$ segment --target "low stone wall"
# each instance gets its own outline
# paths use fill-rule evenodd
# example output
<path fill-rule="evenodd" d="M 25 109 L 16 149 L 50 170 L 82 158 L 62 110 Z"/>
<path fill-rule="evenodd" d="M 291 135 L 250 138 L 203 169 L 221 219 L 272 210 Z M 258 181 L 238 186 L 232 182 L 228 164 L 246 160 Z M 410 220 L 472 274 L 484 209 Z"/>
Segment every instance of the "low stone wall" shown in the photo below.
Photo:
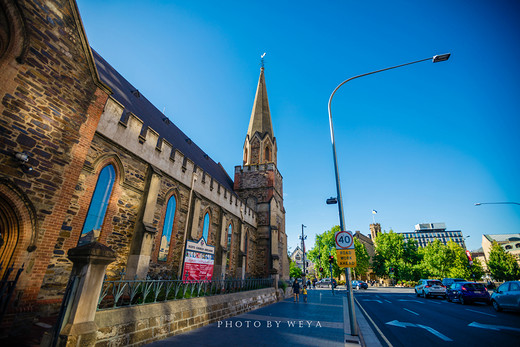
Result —
<path fill-rule="evenodd" d="M 290 293 L 285 293 L 280 289 L 276 292 L 274 288 L 267 288 L 258 290 L 229 294 L 159 303 L 105 310 L 96 312 L 95 321 L 98 328 L 96 347 L 105 346 L 139 346 L 145 344 L 194 329 L 274 303 L 286 297 Z"/>

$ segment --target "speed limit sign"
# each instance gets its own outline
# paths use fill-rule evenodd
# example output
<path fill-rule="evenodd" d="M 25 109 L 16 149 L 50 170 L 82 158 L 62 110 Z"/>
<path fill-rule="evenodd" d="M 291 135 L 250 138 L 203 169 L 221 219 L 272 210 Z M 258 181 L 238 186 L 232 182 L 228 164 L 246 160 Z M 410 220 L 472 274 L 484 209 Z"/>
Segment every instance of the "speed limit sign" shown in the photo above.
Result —
<path fill-rule="evenodd" d="M 339 232 L 335 232 L 335 239 L 336 249 L 353 249 L 354 247 L 353 237 L 350 231 L 337 231 Z"/>

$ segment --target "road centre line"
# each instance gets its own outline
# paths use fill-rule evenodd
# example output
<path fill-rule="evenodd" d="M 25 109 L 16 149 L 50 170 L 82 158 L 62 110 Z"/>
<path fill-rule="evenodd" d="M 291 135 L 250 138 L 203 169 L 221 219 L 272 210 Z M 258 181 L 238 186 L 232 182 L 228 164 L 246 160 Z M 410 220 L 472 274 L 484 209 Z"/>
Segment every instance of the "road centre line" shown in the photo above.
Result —
<path fill-rule="evenodd" d="M 419 314 L 415 312 L 405 308 L 402 308 L 405 310 L 411 313 L 419 316 Z"/>
<path fill-rule="evenodd" d="M 361 305 L 357 299 L 358 298 L 354 298 L 359 308 L 361 309 L 365 316 L 370 321 L 372 325 L 377 331 L 382 338 L 388 346 L 389 347 L 394 347 L 378 327 L 366 311 Z"/>
<path fill-rule="evenodd" d="M 469 311 L 478 313 L 494 317 L 496 317 L 496 315 L 491 314 L 478 311 L 470 309 L 465 309 Z"/>

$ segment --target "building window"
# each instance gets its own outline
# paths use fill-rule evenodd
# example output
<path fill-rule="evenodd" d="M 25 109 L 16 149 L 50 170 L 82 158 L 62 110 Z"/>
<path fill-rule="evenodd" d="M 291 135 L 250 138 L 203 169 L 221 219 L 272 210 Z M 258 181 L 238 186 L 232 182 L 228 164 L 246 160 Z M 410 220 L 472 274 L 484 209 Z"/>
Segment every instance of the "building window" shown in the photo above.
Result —
<path fill-rule="evenodd" d="M 101 171 L 98 178 L 83 227 L 78 245 L 79 246 L 90 243 L 95 241 L 99 236 L 110 198 L 115 178 L 115 168 L 111 165 L 106 165 Z"/>
<path fill-rule="evenodd" d="M 231 252 L 232 234 L 232 225 L 230 224 L 228 228 L 227 243 L 227 257 L 226 266 L 226 270 L 229 270 L 230 268 Z"/>
<path fill-rule="evenodd" d="M 507 245 L 506 244 L 505 249 L 508 250 L 512 249 L 512 246 L 511 245 Z"/>
<path fill-rule="evenodd" d="M 268 146 L 266 146 L 265 149 L 265 161 L 271 161 L 271 157 L 270 150 Z"/>
<path fill-rule="evenodd" d="M 171 238 L 172 233 L 176 207 L 176 200 L 173 195 L 168 201 L 165 215 L 160 246 L 158 258 L 159 261 L 166 261 L 169 253 Z"/>
<path fill-rule="evenodd" d="M 520 248 L 520 243 L 516 243 L 518 244 L 515 244 L 515 248 Z"/>
<path fill-rule="evenodd" d="M 209 229 L 209 222 L 210 218 L 209 213 L 206 213 L 204 217 L 203 225 L 202 238 L 204 238 L 205 242 L 208 243 Z"/>

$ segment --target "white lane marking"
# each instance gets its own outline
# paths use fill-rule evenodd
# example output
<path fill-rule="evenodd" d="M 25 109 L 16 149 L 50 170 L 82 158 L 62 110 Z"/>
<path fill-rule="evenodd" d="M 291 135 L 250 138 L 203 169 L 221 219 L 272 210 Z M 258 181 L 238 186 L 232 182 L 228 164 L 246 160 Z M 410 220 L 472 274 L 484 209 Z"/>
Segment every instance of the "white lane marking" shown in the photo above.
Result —
<path fill-rule="evenodd" d="M 415 312 L 405 308 L 402 308 L 405 310 L 413 314 L 418 315 L 419 315 L 419 314 Z"/>
<path fill-rule="evenodd" d="M 381 300 L 365 299 L 361 300 L 364 301 L 374 301 L 379 303 L 383 303 L 382 302 Z"/>
<path fill-rule="evenodd" d="M 388 300 L 385 299 L 385 301 L 391 304 L 392 302 Z"/>
<path fill-rule="evenodd" d="M 491 314 L 478 311 L 470 309 L 466 309 L 466 310 L 482 314 L 494 317 L 496 317 L 496 315 Z"/>
<path fill-rule="evenodd" d="M 403 302 L 407 301 L 414 302 L 422 304 L 424 304 L 424 302 L 417 300 L 410 300 L 400 299 L 397 301 L 403 301 Z"/>
<path fill-rule="evenodd" d="M 396 320 L 385 323 L 388 325 L 391 325 L 404 328 L 409 327 L 419 327 L 424 329 L 428 331 L 441 339 L 445 341 L 454 341 L 441 333 L 430 327 L 418 324 L 411 323 L 405 322 L 400 322 Z"/>
<path fill-rule="evenodd" d="M 418 324 L 417 326 L 427 330 L 428 331 L 445 341 L 453 341 L 453 340 L 444 335 L 432 328 L 427 326 L 421 325 Z"/>
<path fill-rule="evenodd" d="M 498 331 L 501 330 L 508 330 L 519 331 L 520 333 L 520 329 L 515 327 L 503 326 L 493 325 L 483 324 L 475 322 L 471 322 L 473 323 L 468 324 L 468 326 L 487 329 Z"/>

